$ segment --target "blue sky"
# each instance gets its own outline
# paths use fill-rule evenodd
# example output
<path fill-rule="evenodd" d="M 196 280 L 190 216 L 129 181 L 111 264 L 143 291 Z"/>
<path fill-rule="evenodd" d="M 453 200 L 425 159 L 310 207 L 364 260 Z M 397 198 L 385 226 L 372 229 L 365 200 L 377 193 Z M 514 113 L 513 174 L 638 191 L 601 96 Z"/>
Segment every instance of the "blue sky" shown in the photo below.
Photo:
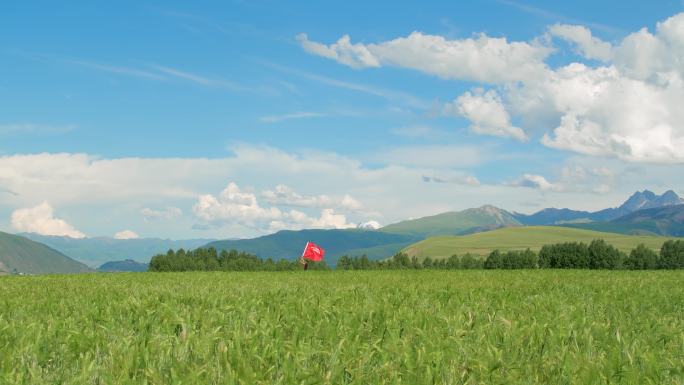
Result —
<path fill-rule="evenodd" d="M 554 2 L 495 0 L 452 2 L 328 2 L 226 1 L 176 2 L 8 1 L 0 7 L 0 229 L 74 235 L 132 235 L 180 238 L 254 236 L 283 228 L 344 227 L 371 220 L 384 224 L 407 218 L 489 204 L 527 213 L 550 205 L 592 210 L 617 204 L 635 189 L 683 189 L 671 176 L 682 171 L 683 120 L 671 103 L 681 92 L 684 22 L 678 16 L 684 9 L 682 1 Z M 615 116 L 626 110 L 631 111 L 622 122 Z"/>

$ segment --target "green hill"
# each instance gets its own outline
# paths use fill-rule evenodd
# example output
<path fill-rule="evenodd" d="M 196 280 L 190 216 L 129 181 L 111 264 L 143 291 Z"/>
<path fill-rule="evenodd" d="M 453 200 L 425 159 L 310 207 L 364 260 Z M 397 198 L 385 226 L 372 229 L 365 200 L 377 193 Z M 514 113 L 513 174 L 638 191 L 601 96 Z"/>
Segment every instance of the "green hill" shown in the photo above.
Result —
<path fill-rule="evenodd" d="M 512 214 L 506 211 L 490 205 L 486 205 L 478 208 L 473 208 L 457 212 L 449 212 L 431 216 L 410 220 L 400 222 L 383 227 L 381 231 L 385 232 L 403 234 L 410 234 L 424 237 L 428 237 L 442 235 L 459 235 L 485 231 L 502 227 L 515 226 L 520 226 L 521 224 Z"/>
<path fill-rule="evenodd" d="M 485 255 L 495 249 L 505 250 L 529 248 L 533 250 L 539 250 L 543 245 L 548 244 L 577 241 L 588 243 L 595 239 L 603 239 L 623 251 L 629 251 L 640 243 L 644 243 L 648 248 L 657 249 L 669 238 L 656 236 L 636 236 L 612 233 L 606 233 L 574 228 L 550 226 L 532 226 L 530 227 L 517 227 L 505 228 L 492 231 L 461 236 L 442 236 L 430 238 L 408 246 L 403 250 L 411 256 L 436 258 L 450 256 L 454 254 L 463 254 L 467 252 L 481 255 Z"/>
<path fill-rule="evenodd" d="M 42 274 L 49 273 L 78 273 L 92 271 L 87 266 L 70 258 L 63 254 L 43 244 L 31 240 L 21 236 L 0 232 L 0 272 L 9 273 Z"/>
<path fill-rule="evenodd" d="M 254 254 L 262 258 L 285 259 L 293 260 L 299 258 L 307 241 L 315 242 L 326 250 L 326 260 L 333 266 L 341 255 L 360 255 L 365 254 L 372 259 L 378 259 L 390 256 L 407 246 L 423 238 L 411 235 L 393 234 L 377 231 L 354 229 L 347 230 L 316 230 L 282 231 L 272 234 L 252 239 L 228 240 L 212 242 L 205 247 L 213 247 L 219 250 L 227 250 L 234 249 Z"/>
<path fill-rule="evenodd" d="M 148 264 L 140 263 L 130 259 L 120 261 L 113 261 L 107 262 L 101 265 L 96 271 L 103 272 L 143 272 L 148 271 Z"/>

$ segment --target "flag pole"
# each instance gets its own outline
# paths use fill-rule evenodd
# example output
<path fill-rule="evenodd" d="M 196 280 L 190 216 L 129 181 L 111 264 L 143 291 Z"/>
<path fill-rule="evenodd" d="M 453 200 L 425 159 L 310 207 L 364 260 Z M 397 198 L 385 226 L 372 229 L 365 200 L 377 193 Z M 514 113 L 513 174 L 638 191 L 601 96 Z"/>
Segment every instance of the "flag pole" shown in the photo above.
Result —
<path fill-rule="evenodd" d="M 301 256 L 300 257 L 300 262 L 303 266 L 305 271 L 308 267 L 308 263 L 305 261 L 304 256 L 310 242 L 307 242 Z"/>

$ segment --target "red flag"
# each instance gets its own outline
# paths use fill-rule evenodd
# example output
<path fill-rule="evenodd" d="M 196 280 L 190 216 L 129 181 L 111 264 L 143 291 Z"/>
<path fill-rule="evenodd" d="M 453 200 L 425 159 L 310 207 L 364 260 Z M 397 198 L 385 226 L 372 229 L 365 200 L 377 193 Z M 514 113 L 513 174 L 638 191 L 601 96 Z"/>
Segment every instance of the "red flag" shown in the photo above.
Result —
<path fill-rule="evenodd" d="M 307 242 L 303 253 L 302 258 L 317 262 L 323 260 L 325 253 L 324 249 L 311 242 Z"/>

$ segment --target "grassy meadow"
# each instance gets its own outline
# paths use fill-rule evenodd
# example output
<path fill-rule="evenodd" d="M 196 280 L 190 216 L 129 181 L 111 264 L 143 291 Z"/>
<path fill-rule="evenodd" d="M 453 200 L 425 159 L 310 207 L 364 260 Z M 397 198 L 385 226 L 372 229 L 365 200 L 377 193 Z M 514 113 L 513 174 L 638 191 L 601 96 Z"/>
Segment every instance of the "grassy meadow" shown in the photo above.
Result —
<path fill-rule="evenodd" d="M 600 232 L 582 229 L 556 226 L 526 226 L 524 227 L 509 227 L 496 230 L 460 236 L 439 236 L 426 239 L 409 246 L 403 250 L 410 256 L 415 256 L 421 259 L 426 257 L 437 258 L 445 258 L 455 254 L 461 254 L 470 253 L 484 256 L 496 249 L 504 251 L 509 250 L 523 250 L 528 248 L 537 251 L 544 245 L 567 242 L 580 242 L 589 243 L 595 239 L 603 239 L 608 243 L 627 253 L 641 243 L 654 250 L 658 250 L 667 239 L 679 239 L 657 236 L 642 236 Z"/>
<path fill-rule="evenodd" d="M 145 273 L 12 277 L 0 277 L 0 384 L 509 384 L 682 384 L 684 373 L 684 271 L 407 271 L 228 273 Z"/>

